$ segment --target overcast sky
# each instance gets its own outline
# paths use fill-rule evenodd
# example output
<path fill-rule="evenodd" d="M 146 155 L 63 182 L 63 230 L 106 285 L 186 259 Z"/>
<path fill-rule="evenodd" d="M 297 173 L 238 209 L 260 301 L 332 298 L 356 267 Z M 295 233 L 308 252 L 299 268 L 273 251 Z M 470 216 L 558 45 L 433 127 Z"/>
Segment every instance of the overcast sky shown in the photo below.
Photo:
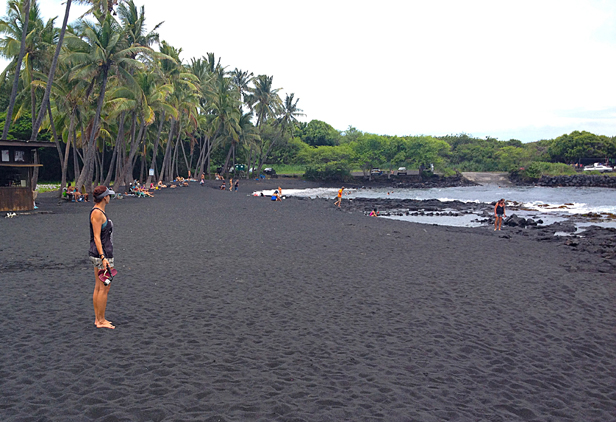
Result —
<path fill-rule="evenodd" d="M 235 68 L 274 76 L 274 85 L 286 93 L 294 93 L 306 115 L 303 120 L 320 119 L 343 131 L 350 125 L 364 132 L 393 135 L 441 135 L 463 132 L 478 137 L 492 136 L 502 140 L 514 138 L 526 142 L 553 138 L 577 129 L 610 136 L 616 136 L 616 0 L 521 0 L 514 2 L 487 0 L 382 0 L 378 2 L 357 0 L 315 0 L 308 2 L 281 0 L 237 0 L 233 2 L 181 0 L 134 0 L 139 5 L 144 4 L 148 28 L 165 21 L 159 32 L 162 40 L 182 49 L 184 62 L 212 51 L 230 71 Z M 61 24 L 65 9 L 60 0 L 38 0 L 45 19 L 58 15 L 57 26 Z M 85 8 L 73 6 L 70 21 L 76 19 Z"/>

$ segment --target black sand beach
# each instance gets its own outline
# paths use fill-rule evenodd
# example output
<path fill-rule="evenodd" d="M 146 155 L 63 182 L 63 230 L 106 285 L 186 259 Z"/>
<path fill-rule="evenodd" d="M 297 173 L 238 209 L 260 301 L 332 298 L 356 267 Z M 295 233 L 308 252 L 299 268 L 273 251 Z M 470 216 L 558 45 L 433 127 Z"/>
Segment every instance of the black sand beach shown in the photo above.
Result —
<path fill-rule="evenodd" d="M 50 194 L 37 198 L 41 213 L 0 219 L 0 307 L 3 317 L 0 326 L 0 421 L 616 421 L 615 274 L 600 274 L 592 269 L 599 262 L 594 255 L 575 253 L 565 245 L 487 230 L 430 226 L 383 219 L 335 209 L 331 201 L 290 199 L 279 202 L 247 196 L 255 189 L 276 187 L 282 180 L 260 182 L 242 182 L 239 194 L 198 186 L 157 192 L 154 199 L 132 198 L 112 201 L 106 209 L 115 226 L 114 241 L 118 273 L 109 296 L 107 318 L 116 324 L 116 330 L 95 329 L 92 307 L 93 273 L 87 257 L 89 204 L 58 203 Z M 313 186 L 298 180 L 284 180 L 283 188 Z"/>

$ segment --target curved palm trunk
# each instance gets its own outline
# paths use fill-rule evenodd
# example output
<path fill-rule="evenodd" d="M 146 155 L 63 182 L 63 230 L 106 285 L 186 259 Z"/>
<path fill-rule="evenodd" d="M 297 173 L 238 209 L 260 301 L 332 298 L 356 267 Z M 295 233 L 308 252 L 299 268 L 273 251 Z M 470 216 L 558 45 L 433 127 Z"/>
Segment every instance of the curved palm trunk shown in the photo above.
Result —
<path fill-rule="evenodd" d="M 157 135 L 153 149 L 152 155 L 152 159 L 150 167 L 152 169 L 156 169 L 156 159 L 158 148 L 160 137 L 162 130 L 163 125 L 165 118 L 165 112 L 163 111 L 161 118 Z M 146 182 L 146 186 L 149 186 L 153 177 L 149 175 L 149 171 L 148 173 L 148 177 Z"/>
<path fill-rule="evenodd" d="M 31 139 L 32 141 L 36 141 L 38 134 L 44 115 L 45 108 L 49 102 L 50 92 L 58 62 L 58 58 L 62 47 L 64 35 L 65 35 L 70 9 L 72 0 L 67 0 L 66 5 L 65 14 L 57 45 L 50 69 L 46 87 L 40 110 L 35 122 L 33 124 Z"/>
<path fill-rule="evenodd" d="M 175 169 L 175 174 L 179 173 L 178 172 L 177 160 L 178 156 L 178 145 L 180 141 L 181 134 L 182 128 L 182 121 L 180 120 L 179 122 L 177 139 L 176 140 L 174 152 L 172 156 L 171 162 L 169 168 L 168 166 L 169 172 L 168 179 L 173 181 L 174 177 L 174 167 Z"/>
<path fill-rule="evenodd" d="M 121 140 L 124 135 L 124 125 L 126 113 L 122 112 L 119 125 L 118 132 L 109 168 L 107 175 L 103 183 L 104 186 L 109 186 L 110 182 L 111 182 L 111 178 L 114 172 L 117 167 L 118 157 L 118 150 Z"/>
<path fill-rule="evenodd" d="M 80 189 L 84 185 L 87 177 L 89 182 L 86 187 L 87 192 L 92 196 L 92 190 L 91 177 L 93 168 L 95 148 L 94 140 L 98 131 L 98 125 L 105 96 L 105 91 L 108 78 L 108 67 L 105 67 L 103 71 L 103 77 L 97 105 L 97 109 L 92 126 L 87 147 L 87 152 L 84 164 L 84 170 L 80 176 L 79 180 L 76 183 L 76 189 Z"/>
<path fill-rule="evenodd" d="M 17 94 L 20 73 L 22 62 L 25 52 L 25 45 L 29 22 L 30 8 L 30 0 L 26 0 L 24 7 L 25 15 L 26 13 L 24 24 L 22 30 L 22 36 L 19 56 L 15 68 L 15 74 L 8 108 L 3 132 L 2 139 L 6 141 L 12 120 L 13 111 Z"/>
<path fill-rule="evenodd" d="M 66 185 L 67 179 L 68 164 L 70 152 L 71 141 L 71 137 L 74 130 L 75 124 L 75 117 L 73 112 L 71 112 L 70 119 L 68 137 L 66 144 L 64 158 L 62 162 L 62 179 L 60 191 L 61 196 L 63 190 Z"/>
<path fill-rule="evenodd" d="M 169 154 L 171 148 L 173 136 L 173 131 L 175 123 L 175 120 L 172 116 L 171 123 L 168 138 L 167 144 L 161 170 L 159 176 L 158 181 L 164 180 L 165 170 L 170 163 L 170 159 Z"/>
<path fill-rule="evenodd" d="M 137 151 L 142 138 L 144 133 L 145 123 L 142 118 L 140 126 L 139 133 L 136 138 L 134 138 L 132 143 L 129 155 L 125 161 L 124 170 L 116 182 L 121 187 L 123 182 L 125 186 L 133 180 L 133 160 Z"/>

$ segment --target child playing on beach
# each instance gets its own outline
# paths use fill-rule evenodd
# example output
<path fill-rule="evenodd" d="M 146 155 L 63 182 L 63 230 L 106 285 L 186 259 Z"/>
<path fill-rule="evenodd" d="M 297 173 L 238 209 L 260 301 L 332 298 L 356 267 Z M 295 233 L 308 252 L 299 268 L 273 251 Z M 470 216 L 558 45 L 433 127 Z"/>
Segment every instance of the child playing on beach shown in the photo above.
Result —
<path fill-rule="evenodd" d="M 341 202 L 343 191 L 345 188 L 343 185 L 342 188 L 338 191 L 337 200 L 334 204 L 335 205 L 337 205 L 340 209 L 341 203 Z"/>
<path fill-rule="evenodd" d="M 378 212 L 376 208 L 375 208 L 370 212 L 369 216 L 374 217 L 378 217 Z"/>

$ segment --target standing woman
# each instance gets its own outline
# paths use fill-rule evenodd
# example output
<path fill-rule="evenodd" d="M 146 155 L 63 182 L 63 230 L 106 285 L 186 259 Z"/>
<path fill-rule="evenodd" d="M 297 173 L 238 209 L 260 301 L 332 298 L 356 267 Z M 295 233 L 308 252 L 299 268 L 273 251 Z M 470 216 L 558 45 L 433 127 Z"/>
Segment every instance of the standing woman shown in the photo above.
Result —
<path fill-rule="evenodd" d="M 113 224 L 111 220 L 107 218 L 105 211 L 106 206 L 110 200 L 110 196 L 116 193 L 104 186 L 98 186 L 93 190 L 93 195 L 95 204 L 90 213 L 90 244 L 89 253 L 90 259 L 94 266 L 95 282 L 95 287 L 93 295 L 93 303 L 95 315 L 95 324 L 97 328 L 104 328 L 115 329 L 112 323 L 105 318 L 105 312 L 110 285 L 106 285 L 98 278 L 98 270 L 114 267 L 113 248 Z"/>
<path fill-rule="evenodd" d="M 502 221 L 504 216 L 506 216 L 505 211 L 505 200 L 501 199 L 496 203 L 494 213 L 495 211 L 495 217 L 494 230 L 495 232 L 498 228 L 499 232 L 501 229 Z"/>

